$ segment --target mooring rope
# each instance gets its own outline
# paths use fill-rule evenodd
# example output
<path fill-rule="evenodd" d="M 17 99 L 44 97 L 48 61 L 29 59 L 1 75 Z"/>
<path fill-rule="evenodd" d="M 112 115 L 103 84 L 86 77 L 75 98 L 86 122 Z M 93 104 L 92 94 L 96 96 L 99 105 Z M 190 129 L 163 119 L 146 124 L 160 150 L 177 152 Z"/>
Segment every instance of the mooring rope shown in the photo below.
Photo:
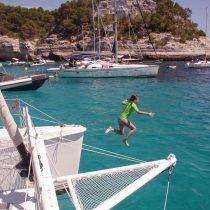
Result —
<path fill-rule="evenodd" d="M 93 148 L 91 149 L 87 149 L 83 147 L 82 149 L 85 150 L 92 152 L 99 153 L 97 154 L 102 154 L 108 156 L 117 158 L 126 160 L 139 163 L 140 162 L 145 162 L 145 161 L 131 157 L 127 156 L 117 153 L 102 149 L 95 147 L 85 144 L 82 145 L 84 146 Z M 93 150 L 94 149 L 96 150 Z M 97 150 L 99 151 L 96 151 Z M 101 151 L 103 152 L 100 152 Z"/>
<path fill-rule="evenodd" d="M 166 210 L 167 203 L 169 190 L 170 184 L 170 180 L 173 168 L 174 167 L 170 167 L 169 171 L 168 180 L 167 188 L 166 193 L 165 201 L 164 206 L 164 210 Z"/>

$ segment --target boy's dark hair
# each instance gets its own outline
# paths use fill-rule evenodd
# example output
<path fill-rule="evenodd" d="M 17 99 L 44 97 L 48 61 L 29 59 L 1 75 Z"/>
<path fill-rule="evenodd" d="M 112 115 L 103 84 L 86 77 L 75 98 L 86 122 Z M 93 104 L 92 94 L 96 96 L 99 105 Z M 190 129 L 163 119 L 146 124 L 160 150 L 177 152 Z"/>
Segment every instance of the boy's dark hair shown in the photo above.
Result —
<path fill-rule="evenodd" d="M 139 97 L 136 95 L 132 95 L 129 100 L 129 101 L 133 101 L 137 99 Z"/>

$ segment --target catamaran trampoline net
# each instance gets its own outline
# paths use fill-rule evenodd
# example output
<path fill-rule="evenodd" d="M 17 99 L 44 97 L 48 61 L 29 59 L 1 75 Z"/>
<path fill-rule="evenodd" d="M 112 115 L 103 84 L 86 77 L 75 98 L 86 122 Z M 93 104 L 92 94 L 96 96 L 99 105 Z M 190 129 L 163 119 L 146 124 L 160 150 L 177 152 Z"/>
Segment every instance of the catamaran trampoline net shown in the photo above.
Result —
<path fill-rule="evenodd" d="M 158 165 L 154 165 L 144 168 L 140 167 L 132 169 L 130 169 L 126 171 L 125 170 L 114 172 L 113 171 L 110 173 L 108 172 L 104 174 L 97 175 L 93 175 L 89 177 L 75 178 L 71 179 L 78 200 L 80 205 L 81 209 L 86 209 L 88 210 L 96 208 L 97 206 L 121 191 L 131 184 L 133 183 L 151 170 L 158 167 Z"/>
<path fill-rule="evenodd" d="M 22 178 L 19 173 L 21 171 L 18 171 L 15 167 L 15 165 L 19 163 L 20 161 L 21 160 L 16 148 L 15 147 L 11 147 L 9 148 L 1 149 L 0 152 L 0 191 L 1 191 L 24 188 L 26 186 L 25 179 Z"/>

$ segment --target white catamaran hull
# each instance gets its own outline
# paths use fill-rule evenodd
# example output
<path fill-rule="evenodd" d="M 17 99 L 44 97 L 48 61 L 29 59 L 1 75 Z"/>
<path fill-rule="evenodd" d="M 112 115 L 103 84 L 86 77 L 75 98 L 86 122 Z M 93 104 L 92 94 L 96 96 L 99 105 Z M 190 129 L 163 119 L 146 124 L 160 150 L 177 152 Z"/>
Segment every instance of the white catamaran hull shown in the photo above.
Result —
<path fill-rule="evenodd" d="M 83 139 L 86 128 L 82 126 L 76 125 L 65 125 L 64 127 L 58 126 L 50 126 L 36 127 L 37 132 L 41 133 L 41 138 L 44 142 L 47 150 L 49 162 L 51 173 L 53 178 L 57 178 L 59 176 L 63 176 L 71 174 L 78 174 Z M 1 150 L 0 148 L 1 156 L 0 154 L 1 159 L 0 161 L 1 165 L 8 164 L 9 158 L 12 156 L 16 157 L 17 156 L 16 160 L 20 158 L 16 150 L 16 149 L 12 143 L 6 129 L 0 129 L 0 138 Z M 8 176 L 6 173 L 4 177 L 3 171 L 0 177 L 0 181 L 4 180 L 4 185 L 2 182 L 1 188 L 5 190 L 13 190 L 14 185 L 16 189 L 20 189 L 24 187 L 23 183 L 18 186 L 14 183 L 18 183 L 19 178 L 20 180 L 18 173 L 17 175 L 14 168 L 13 178 L 10 177 L 10 180 L 7 180 Z M 28 144 L 27 139 L 28 137 L 26 133 L 26 128 L 20 128 L 20 132 L 24 137 L 24 142 L 26 145 Z M 12 161 L 10 164 L 13 165 Z"/>
<path fill-rule="evenodd" d="M 130 65 L 121 65 L 119 64 L 108 68 L 104 67 L 104 68 L 99 67 L 93 68 L 86 68 L 78 69 L 74 68 L 61 70 L 59 73 L 59 76 L 65 78 L 69 77 L 74 78 L 102 78 L 121 77 L 156 77 L 158 74 L 159 66 L 157 65 L 134 65 L 136 64 Z"/>
<path fill-rule="evenodd" d="M 185 68 L 210 68 L 210 61 L 200 61 L 198 62 L 193 62 L 195 63 L 191 62 L 187 62 L 185 65 Z"/>

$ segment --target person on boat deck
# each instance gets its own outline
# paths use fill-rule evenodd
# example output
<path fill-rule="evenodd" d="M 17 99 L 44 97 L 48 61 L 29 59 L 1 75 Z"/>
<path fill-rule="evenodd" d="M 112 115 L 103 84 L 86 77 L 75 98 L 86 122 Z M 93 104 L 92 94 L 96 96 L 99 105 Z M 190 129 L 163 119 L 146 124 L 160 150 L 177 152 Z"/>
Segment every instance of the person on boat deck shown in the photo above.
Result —
<path fill-rule="evenodd" d="M 132 95 L 129 99 L 125 100 L 122 101 L 122 104 L 124 104 L 124 108 L 120 115 L 120 118 L 118 119 L 119 129 L 116 129 L 110 126 L 110 127 L 106 129 L 105 134 L 107 134 L 112 131 L 119 135 L 123 135 L 125 126 L 129 128 L 130 130 L 126 137 L 123 139 L 123 143 L 129 146 L 128 141 L 129 137 L 136 131 L 136 128 L 134 124 L 128 120 L 128 118 L 133 111 L 134 110 L 135 110 L 137 114 L 141 114 L 148 115 L 152 117 L 156 114 L 152 112 L 145 112 L 138 109 L 137 104 L 139 100 L 139 97 L 136 95 Z"/>
<path fill-rule="evenodd" d="M 76 63 L 74 59 L 72 57 L 69 61 L 69 67 L 75 67 L 76 65 Z"/>

